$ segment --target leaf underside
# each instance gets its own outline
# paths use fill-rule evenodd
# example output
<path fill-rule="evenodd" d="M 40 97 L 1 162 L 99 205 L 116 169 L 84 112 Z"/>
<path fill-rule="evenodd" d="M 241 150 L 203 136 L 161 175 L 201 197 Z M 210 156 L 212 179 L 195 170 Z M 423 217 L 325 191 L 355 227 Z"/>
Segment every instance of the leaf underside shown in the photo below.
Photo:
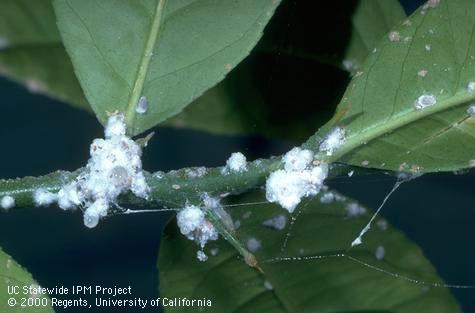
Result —
<path fill-rule="evenodd" d="M 3 290 L 0 293 L 0 311 L 7 313 L 21 312 L 36 313 L 46 313 L 55 312 L 49 304 L 45 306 L 38 305 L 21 307 L 22 302 L 22 298 L 38 299 L 40 302 L 44 295 L 24 294 L 24 287 L 28 288 L 29 286 L 38 287 L 38 284 L 33 279 L 29 273 L 18 264 L 8 255 L 0 249 L 0 290 Z M 7 290 L 9 286 L 19 286 L 18 294 L 9 294 Z M 16 305 L 12 307 L 8 305 L 8 299 L 13 298 L 16 300 Z"/>
<path fill-rule="evenodd" d="M 369 55 L 362 67 L 352 80 L 337 110 L 345 113 L 339 124 L 346 128 L 347 141 L 335 154 L 334 158 L 353 165 L 401 171 L 426 172 L 455 170 L 469 167 L 475 157 L 475 119 L 467 114 L 467 110 L 475 98 L 475 93 L 468 90 L 468 83 L 475 80 L 475 43 L 473 34 L 475 30 L 475 2 L 468 0 L 442 1 L 438 5 L 421 7 L 409 18 L 395 28 L 391 41 L 388 35 L 382 39 L 373 53 Z M 432 106 L 419 110 L 414 107 L 416 102 L 421 95 L 433 95 L 437 102 Z M 334 124 L 334 120 L 318 132 L 307 144 L 314 146 Z"/>
<path fill-rule="evenodd" d="M 93 109 L 101 122 L 106 122 L 108 112 L 119 111 L 127 113 L 130 134 L 136 135 L 156 125 L 167 118 L 176 114 L 205 91 L 217 83 L 248 54 L 260 37 L 265 26 L 279 2 L 274 0 L 255 1 L 251 0 L 228 1 L 194 0 L 168 1 L 161 12 L 156 8 L 160 2 L 156 0 L 136 1 L 56 0 L 54 3 L 60 31 L 80 82 Z M 149 105 L 148 111 L 144 114 L 135 114 L 136 99 L 143 96 L 147 98 Z M 154 43 L 151 50 L 147 50 L 147 44 Z M 163 16 L 162 23 L 157 23 L 159 16 Z"/>
<path fill-rule="evenodd" d="M 0 74 L 26 86 L 29 91 L 36 93 L 45 94 L 54 98 L 70 103 L 75 107 L 90 110 L 81 88 L 74 74 L 71 62 L 61 42 L 52 6 L 51 0 L 37 0 L 32 2 L 24 0 L 0 0 Z"/>
<path fill-rule="evenodd" d="M 281 248 L 289 229 L 290 218 L 282 209 L 272 205 L 237 206 L 228 211 L 241 225 L 237 230 L 237 235 L 245 245 L 251 237 L 261 242 L 261 247 L 255 254 L 264 273 L 248 267 L 233 248 L 223 240 L 209 243 L 205 251 L 209 256 L 208 262 L 199 262 L 196 258 L 197 245 L 180 234 L 173 220 L 169 225 L 162 240 L 158 265 L 160 276 L 160 291 L 162 297 L 178 297 L 192 299 L 211 299 L 213 307 L 204 307 L 204 312 L 392 312 L 459 312 L 458 306 L 447 289 L 434 288 L 408 282 L 379 272 L 345 258 L 332 258 L 270 263 L 265 261 L 278 257 L 300 257 L 341 253 L 345 253 L 369 264 L 394 273 L 430 282 L 441 282 L 435 272 L 418 247 L 393 227 L 375 227 L 368 233 L 362 246 L 346 252 L 351 242 L 369 218 L 369 213 L 356 217 L 348 217 L 346 207 L 353 202 L 349 199 L 328 204 L 323 204 L 316 198 L 302 204 L 302 211 L 292 229 L 286 249 L 281 253 Z M 283 231 L 264 226 L 263 222 L 280 215 L 285 215 L 288 221 Z M 198 308 L 174 307 L 165 307 L 165 312 L 194 312 Z M 381 246 L 385 248 L 385 254 L 382 260 L 375 259 L 375 250 Z M 246 197 L 242 202 L 263 200 L 255 197 Z M 217 248 L 219 253 L 213 257 L 210 251 Z M 270 285 L 274 286 L 272 290 L 265 288 Z"/>
<path fill-rule="evenodd" d="M 367 56 L 372 52 L 381 38 L 406 17 L 403 9 L 398 0 L 361 0 L 352 18 L 352 24 L 353 26 L 351 38 L 345 54 L 344 68 L 354 74 L 360 69 Z"/>

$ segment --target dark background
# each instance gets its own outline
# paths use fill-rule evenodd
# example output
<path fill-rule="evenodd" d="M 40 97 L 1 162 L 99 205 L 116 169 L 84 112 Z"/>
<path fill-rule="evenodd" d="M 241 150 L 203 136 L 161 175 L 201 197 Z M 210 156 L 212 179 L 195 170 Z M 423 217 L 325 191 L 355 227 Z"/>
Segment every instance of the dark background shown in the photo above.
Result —
<path fill-rule="evenodd" d="M 94 229 L 84 228 L 81 212 L 66 212 L 52 207 L 14 210 L 6 214 L 0 212 L 0 246 L 16 260 L 30 271 L 42 286 L 70 286 L 75 285 L 132 286 L 135 296 L 150 299 L 158 296 L 158 274 L 156 264 L 162 227 L 171 216 L 166 214 L 142 214 L 112 217 L 103 221 Z M 301 113 L 307 116 L 309 111 L 327 120 L 348 81 L 348 74 L 328 64 L 313 62 L 279 52 L 282 47 L 304 48 L 333 62 L 340 62 L 350 33 L 349 16 L 356 3 L 351 1 L 312 8 L 313 1 L 284 1 L 259 47 L 246 61 L 243 66 L 252 66 L 251 79 L 258 87 L 267 103 L 271 103 L 276 115 L 269 121 L 290 128 Z M 473 247 L 475 212 L 475 177 L 472 172 L 461 175 L 449 174 L 431 174 L 405 184 L 391 197 L 383 212 L 390 222 L 403 231 L 420 246 L 446 282 L 457 284 L 475 284 L 475 253 Z M 45 174 L 58 169 L 73 170 L 85 164 L 88 158 L 88 146 L 93 138 L 102 137 L 102 128 L 93 116 L 43 96 L 31 94 L 22 87 L 0 78 L 0 101 L 2 116 L 0 128 L 1 156 L 0 177 L 7 178 Z M 250 159 L 283 153 L 294 144 L 287 141 L 270 140 L 257 136 L 232 137 L 211 135 L 203 132 L 157 127 L 156 134 L 144 155 L 144 168 L 150 171 L 175 169 L 190 166 L 221 166 L 231 152 L 241 151 Z M 350 179 L 336 179 L 330 182 L 331 186 L 371 207 L 376 207 L 393 185 L 393 179 L 380 173 Z M 475 312 L 475 290 L 452 290 L 466 312 Z M 402 1 L 407 11 L 411 12 L 421 1 Z M 286 114 L 289 105 L 297 114 Z M 320 41 L 309 42 L 310 35 Z M 66 312 L 81 312 L 74 308 Z M 322 27 L 330 23 L 336 27 Z M 105 309 L 100 312 L 115 312 Z M 270 41 L 274 46 L 266 46 Z"/>

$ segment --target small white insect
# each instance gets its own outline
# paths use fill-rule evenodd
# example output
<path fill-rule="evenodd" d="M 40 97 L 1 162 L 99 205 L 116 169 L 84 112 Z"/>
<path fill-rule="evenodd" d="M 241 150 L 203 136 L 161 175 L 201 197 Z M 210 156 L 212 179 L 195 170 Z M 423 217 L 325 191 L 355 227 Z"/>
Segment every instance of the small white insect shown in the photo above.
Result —
<path fill-rule="evenodd" d="M 414 104 L 415 108 L 419 110 L 422 109 L 435 105 L 437 101 L 435 97 L 436 96 L 434 96 L 430 94 L 425 94 L 418 97 Z"/>
<path fill-rule="evenodd" d="M 282 159 L 284 163 L 284 167 L 286 171 L 301 171 L 306 169 L 311 163 L 313 159 L 314 155 L 312 151 L 298 147 L 295 147 L 286 153 Z"/>
<path fill-rule="evenodd" d="M 388 35 L 389 40 L 393 42 L 397 42 L 400 41 L 400 33 L 396 31 L 391 31 Z"/>
<path fill-rule="evenodd" d="M 335 199 L 334 193 L 330 192 L 326 192 L 321 196 L 320 201 L 322 203 L 329 204 L 327 203 L 332 203 Z"/>
<path fill-rule="evenodd" d="M 343 60 L 342 65 L 344 69 L 348 72 L 352 72 L 356 67 L 353 61 L 348 59 L 344 59 L 346 60 Z"/>
<path fill-rule="evenodd" d="M 38 188 L 33 194 L 33 200 L 36 206 L 47 206 L 51 204 L 57 200 L 57 195 L 53 193 L 52 193 L 47 190 L 43 188 Z"/>
<path fill-rule="evenodd" d="M 147 98 L 145 96 L 141 96 L 137 104 L 136 108 L 136 112 L 140 114 L 145 114 L 148 110 L 149 105 L 148 102 Z"/>
<path fill-rule="evenodd" d="M 348 217 L 357 217 L 363 215 L 367 212 L 365 208 L 359 205 L 358 203 L 353 202 L 349 204 L 345 207 L 347 214 Z"/>
<path fill-rule="evenodd" d="M 203 252 L 205 251 L 200 250 L 198 251 L 197 252 L 197 259 L 202 262 L 204 262 L 208 260 L 208 256 Z"/>
<path fill-rule="evenodd" d="M 273 285 L 267 280 L 265 280 L 264 283 L 264 288 L 268 290 L 273 290 Z"/>
<path fill-rule="evenodd" d="M 378 246 L 375 252 L 375 256 L 377 260 L 381 260 L 380 261 L 384 259 L 385 255 L 385 248 L 382 246 Z"/>
<path fill-rule="evenodd" d="M 247 169 L 247 161 L 245 156 L 240 152 L 236 152 L 231 154 L 230 158 L 227 160 L 226 165 L 222 170 L 222 174 L 228 174 L 229 172 L 240 173 L 245 172 Z"/>
<path fill-rule="evenodd" d="M 423 77 L 425 77 L 427 75 L 428 71 L 426 69 L 422 69 L 418 71 L 418 76 Z"/>
<path fill-rule="evenodd" d="M 13 197 L 9 196 L 5 196 L 1 198 L 0 205 L 3 209 L 7 210 L 13 208 L 15 205 L 15 199 Z"/>
<path fill-rule="evenodd" d="M 467 114 L 471 116 L 471 117 L 475 117 L 475 104 L 470 105 L 467 109 Z"/>
<path fill-rule="evenodd" d="M 271 228 L 277 230 L 282 230 L 286 227 L 287 221 L 287 217 L 283 215 L 279 215 L 272 218 L 266 220 L 262 223 L 263 225 Z"/>
<path fill-rule="evenodd" d="M 472 81 L 468 83 L 467 88 L 468 92 L 473 93 L 471 92 L 475 92 L 475 81 Z"/>
<path fill-rule="evenodd" d="M 261 242 L 255 238 L 251 238 L 247 241 L 246 245 L 248 250 L 253 253 L 257 252 L 261 247 Z"/>

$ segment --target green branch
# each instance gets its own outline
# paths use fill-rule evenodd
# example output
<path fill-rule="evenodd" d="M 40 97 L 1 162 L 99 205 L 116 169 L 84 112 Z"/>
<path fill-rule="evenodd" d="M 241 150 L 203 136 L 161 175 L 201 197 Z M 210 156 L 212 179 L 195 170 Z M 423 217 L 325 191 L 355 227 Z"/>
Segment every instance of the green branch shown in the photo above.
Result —
<path fill-rule="evenodd" d="M 191 169 L 186 168 L 166 173 L 159 172 L 155 173 L 146 173 L 146 180 L 151 189 L 150 199 L 146 200 L 136 197 L 129 193 L 119 197 L 120 204 L 127 205 L 152 206 L 153 205 L 174 208 L 184 207 L 186 203 L 200 203 L 202 194 L 207 193 L 213 196 L 232 194 L 240 194 L 263 186 L 269 174 L 282 167 L 281 158 L 275 157 L 270 159 L 262 159 L 248 163 L 248 170 L 242 173 L 221 174 L 222 167 L 207 169 L 206 174 L 200 177 L 189 177 L 188 173 Z M 54 193 L 59 191 L 62 187 L 75 179 L 81 169 L 72 172 L 58 171 L 44 176 L 34 177 L 28 177 L 6 180 L 0 180 L 0 198 L 4 196 L 11 196 L 15 198 L 15 208 L 29 208 L 34 206 L 33 194 L 39 187 Z M 329 177 L 335 177 L 347 173 L 350 168 L 341 164 L 333 164 Z"/>
<path fill-rule="evenodd" d="M 188 177 L 189 169 L 183 169 L 166 173 L 146 173 L 146 180 L 151 189 L 150 199 L 146 200 L 127 194 L 121 196 L 119 200 L 120 204 L 147 205 L 156 205 L 179 208 L 184 206 L 187 202 L 198 203 L 205 192 L 215 196 L 226 194 L 239 194 L 263 185 L 268 174 L 281 166 L 280 158 L 261 160 L 249 163 L 247 172 L 237 173 L 221 174 L 221 167 L 207 169 L 206 174 L 200 177 Z M 33 194 L 37 189 L 42 188 L 54 193 L 59 191 L 62 187 L 75 179 L 81 169 L 72 172 L 58 171 L 41 177 L 28 177 L 6 180 L 0 180 L 0 198 L 4 196 L 11 196 L 15 198 L 16 208 L 25 208 L 34 206 Z"/>

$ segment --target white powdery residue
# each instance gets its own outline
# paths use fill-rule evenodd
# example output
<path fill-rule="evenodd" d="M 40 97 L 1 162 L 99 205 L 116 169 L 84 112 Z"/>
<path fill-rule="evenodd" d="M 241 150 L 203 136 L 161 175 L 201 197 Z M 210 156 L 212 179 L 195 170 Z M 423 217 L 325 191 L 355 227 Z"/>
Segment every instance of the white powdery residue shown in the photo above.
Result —
<path fill-rule="evenodd" d="M 271 228 L 277 230 L 282 230 L 286 227 L 287 221 L 287 217 L 283 215 L 279 215 L 272 218 L 266 220 L 262 223 L 263 225 Z"/>
<path fill-rule="evenodd" d="M 246 212 L 242 215 L 243 220 L 244 219 L 248 219 L 252 214 L 252 211 L 248 211 Z"/>
<path fill-rule="evenodd" d="M 211 209 L 215 209 L 219 207 L 221 207 L 220 200 L 219 198 L 210 196 L 208 193 L 203 193 L 201 197 L 202 200 L 205 207 Z"/>
<path fill-rule="evenodd" d="M 268 290 L 273 290 L 273 285 L 267 280 L 265 280 L 264 283 L 264 288 Z"/>
<path fill-rule="evenodd" d="M 468 83 L 467 86 L 467 91 L 471 93 L 474 92 L 475 92 L 475 81 L 472 81 Z"/>
<path fill-rule="evenodd" d="M 236 229 L 240 228 L 241 224 L 241 221 L 240 220 L 236 220 L 234 223 L 234 229 Z"/>
<path fill-rule="evenodd" d="M 426 69 L 422 69 L 418 71 L 418 76 L 423 77 L 425 77 L 427 75 L 428 71 Z"/>
<path fill-rule="evenodd" d="M 39 93 L 43 92 L 48 89 L 47 88 L 46 85 L 42 82 L 36 79 L 30 78 L 32 79 L 27 79 L 25 82 L 26 88 L 32 93 Z"/>
<path fill-rule="evenodd" d="M 154 178 L 161 179 L 164 177 L 165 173 L 160 171 L 158 171 L 152 174 L 152 175 Z"/>
<path fill-rule="evenodd" d="M 319 147 L 319 151 L 324 152 L 329 156 L 344 143 L 346 139 L 345 134 L 345 129 L 341 127 L 335 127 L 335 128 L 331 130 L 327 136 L 320 142 Z"/>
<path fill-rule="evenodd" d="M 440 4 L 440 0 L 429 0 L 424 4 L 423 9 L 431 8 L 435 8 L 436 7 Z"/>
<path fill-rule="evenodd" d="M 310 165 L 313 160 L 314 155 L 312 151 L 298 147 L 295 147 L 285 154 L 282 160 L 284 163 L 284 167 L 286 171 L 302 171 L 306 169 Z"/>
<path fill-rule="evenodd" d="M 206 175 L 207 171 L 206 167 L 198 167 L 194 168 L 189 168 L 185 170 L 185 173 L 187 177 L 192 178 L 197 178 Z"/>
<path fill-rule="evenodd" d="M 1 208 L 7 210 L 13 208 L 15 205 L 15 200 L 13 197 L 9 196 L 3 196 L 1 199 L 0 204 Z"/>
<path fill-rule="evenodd" d="M 198 251 L 197 252 L 197 259 L 202 262 L 204 262 L 208 260 L 208 256 L 203 252 L 205 251 L 200 250 Z"/>
<path fill-rule="evenodd" d="M 388 35 L 389 40 L 393 42 L 397 42 L 400 41 L 400 33 L 396 31 L 391 31 Z"/>
<path fill-rule="evenodd" d="M 200 208 L 196 206 L 190 205 L 178 212 L 177 217 L 177 223 L 181 233 L 187 237 L 188 239 L 193 240 L 197 243 L 203 248 L 209 240 L 218 240 L 218 234 L 216 230 L 212 224 L 205 219 L 205 213 Z"/>
<path fill-rule="evenodd" d="M 234 224 L 231 216 L 226 211 L 220 202 L 220 198 L 218 197 L 211 197 L 208 193 L 204 193 L 201 197 L 203 204 L 206 209 L 211 210 L 215 213 L 214 214 L 218 216 L 221 221 L 226 227 L 226 228 L 230 230 L 234 230 Z"/>
<path fill-rule="evenodd" d="M 352 202 L 346 206 L 347 216 L 350 217 L 357 217 L 366 213 L 366 208 L 363 207 L 358 204 L 359 203 Z"/>
<path fill-rule="evenodd" d="M 219 248 L 214 248 L 210 249 L 210 253 L 213 257 L 214 256 L 218 255 L 219 251 Z"/>
<path fill-rule="evenodd" d="M 343 68 L 348 72 L 353 72 L 351 71 L 355 70 L 356 66 L 352 60 L 346 59 L 342 61 L 342 64 Z"/>
<path fill-rule="evenodd" d="M 346 201 L 347 198 L 344 196 L 337 193 L 334 194 L 335 198 L 335 199 L 337 202 L 341 202 Z"/>
<path fill-rule="evenodd" d="M 227 160 L 226 165 L 222 170 L 222 174 L 227 174 L 230 172 L 241 173 L 247 170 L 247 162 L 246 158 L 243 154 L 239 152 L 236 152 L 231 154 L 230 158 Z"/>
<path fill-rule="evenodd" d="M 385 248 L 383 246 L 379 246 L 376 248 L 375 255 L 376 259 L 381 261 L 382 260 L 384 259 L 385 255 Z"/>
<path fill-rule="evenodd" d="M 335 199 L 334 193 L 332 192 L 325 192 L 320 198 L 320 202 L 325 204 L 332 203 Z"/>
<path fill-rule="evenodd" d="M 145 114 L 148 110 L 149 105 L 148 102 L 147 98 L 145 96 L 141 96 L 137 104 L 136 108 L 136 112 L 140 114 Z"/>
<path fill-rule="evenodd" d="M 0 37 L 0 50 L 6 48 L 10 46 L 10 45 L 9 41 L 5 38 L 4 37 Z"/>
<path fill-rule="evenodd" d="M 414 105 L 416 109 L 423 109 L 435 105 L 437 101 L 435 97 L 435 96 L 429 94 L 425 94 L 418 97 L 419 98 L 415 101 Z"/>
<path fill-rule="evenodd" d="M 386 221 L 387 220 L 381 219 L 377 221 L 376 224 L 380 229 L 384 231 L 387 230 L 388 226 L 388 222 Z"/>
<path fill-rule="evenodd" d="M 36 206 L 46 206 L 50 205 L 56 201 L 57 199 L 57 195 L 53 193 L 52 193 L 47 190 L 43 188 L 38 188 L 40 189 L 35 190 L 33 194 L 33 200 Z"/>
<path fill-rule="evenodd" d="M 467 114 L 471 116 L 471 117 L 475 117 L 475 104 L 470 105 L 467 109 Z"/>
<path fill-rule="evenodd" d="M 261 247 L 261 242 L 255 238 L 251 238 L 247 241 L 246 245 L 248 250 L 253 253 L 257 252 Z"/>
<path fill-rule="evenodd" d="M 328 174 L 328 164 L 323 163 L 311 169 L 302 171 L 293 171 L 277 170 L 270 175 L 266 182 L 266 197 L 268 201 L 278 203 L 290 213 L 292 213 L 303 197 L 316 196 L 320 190 Z"/>

